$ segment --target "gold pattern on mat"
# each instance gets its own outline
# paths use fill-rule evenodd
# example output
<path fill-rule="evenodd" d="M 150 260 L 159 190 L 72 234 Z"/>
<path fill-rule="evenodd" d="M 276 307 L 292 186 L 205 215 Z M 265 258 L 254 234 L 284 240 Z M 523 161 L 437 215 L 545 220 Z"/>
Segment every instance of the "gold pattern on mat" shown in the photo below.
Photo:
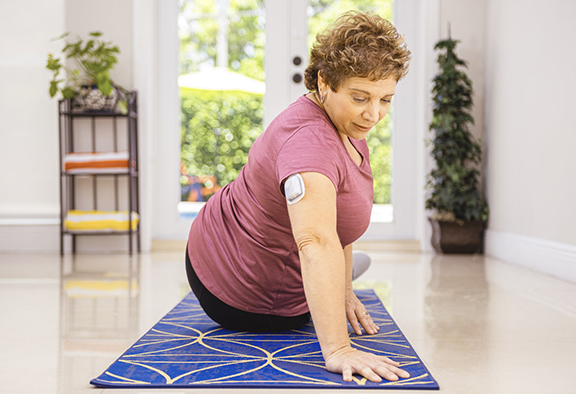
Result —
<path fill-rule="evenodd" d="M 122 386 L 171 385 L 206 386 L 216 385 L 237 387 L 241 384 L 257 387 L 266 383 L 292 385 L 296 387 L 331 386 L 335 387 L 345 385 L 340 376 L 327 372 L 313 327 L 312 322 L 298 330 L 294 330 L 280 334 L 262 334 L 229 331 L 218 326 L 205 315 L 194 298 L 189 296 L 170 312 L 121 357 L 102 375 L 92 382 Z M 393 358 L 405 367 L 421 364 L 419 359 L 393 321 L 381 305 L 374 292 L 361 298 L 374 320 L 382 329 L 378 334 L 357 336 L 351 331 L 350 337 L 353 347 Z M 426 372 L 397 382 L 384 382 L 380 385 L 430 385 L 436 383 Z M 355 375 L 352 382 L 362 386 L 368 385 L 366 379 Z"/>

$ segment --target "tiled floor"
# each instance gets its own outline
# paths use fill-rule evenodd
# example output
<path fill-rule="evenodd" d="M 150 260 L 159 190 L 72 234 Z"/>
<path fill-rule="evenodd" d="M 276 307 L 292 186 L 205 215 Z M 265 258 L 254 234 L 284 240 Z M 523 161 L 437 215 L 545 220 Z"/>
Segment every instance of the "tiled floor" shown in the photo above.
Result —
<path fill-rule="evenodd" d="M 358 280 L 384 282 L 390 290 L 386 302 L 400 327 L 441 385 L 441 392 L 458 394 L 477 393 L 553 393 L 563 394 L 576 393 L 576 285 L 481 256 L 441 256 L 411 253 L 392 253 L 373 249 L 373 267 Z M 89 381 L 100 373 L 181 299 L 188 290 L 184 272 L 182 253 L 156 253 L 129 257 L 122 255 L 87 255 L 69 256 L 24 254 L 0 256 L 0 393 L 20 393 L 145 392 L 145 390 L 103 390 L 90 387 Z M 208 393 L 251 392 L 255 390 L 210 390 Z M 196 391 L 170 390 L 171 394 Z M 328 392 L 323 390 L 310 390 L 315 394 Z M 284 394 L 290 394 L 292 390 L 279 390 Z M 166 391 L 148 390 L 157 394 Z"/>

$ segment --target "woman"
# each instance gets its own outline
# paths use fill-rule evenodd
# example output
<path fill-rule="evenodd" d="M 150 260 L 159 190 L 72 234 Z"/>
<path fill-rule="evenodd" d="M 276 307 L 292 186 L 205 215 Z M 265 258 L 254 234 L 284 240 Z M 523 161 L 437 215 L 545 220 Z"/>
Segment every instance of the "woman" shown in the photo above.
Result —
<path fill-rule="evenodd" d="M 346 318 L 359 336 L 362 326 L 367 334 L 375 334 L 379 329 L 352 290 L 352 243 L 364 233 L 369 223 L 373 197 L 373 183 L 365 138 L 369 132 L 386 114 L 395 91 L 396 84 L 407 72 L 410 53 L 392 24 L 372 13 L 348 12 L 339 18 L 331 30 L 317 37 L 305 75 L 306 87 L 312 92 L 301 97 L 278 116 L 252 146 L 247 163 L 236 179 L 213 196 L 200 212 L 190 231 L 186 266 L 190 284 L 205 312 L 215 321 L 227 328 L 250 331 L 277 331 L 300 327 L 308 322 L 311 314 L 328 371 L 342 374 L 345 381 L 351 381 L 355 372 L 374 382 L 381 382 L 381 377 L 393 381 L 409 375 L 390 359 L 352 349 L 348 336 Z"/>

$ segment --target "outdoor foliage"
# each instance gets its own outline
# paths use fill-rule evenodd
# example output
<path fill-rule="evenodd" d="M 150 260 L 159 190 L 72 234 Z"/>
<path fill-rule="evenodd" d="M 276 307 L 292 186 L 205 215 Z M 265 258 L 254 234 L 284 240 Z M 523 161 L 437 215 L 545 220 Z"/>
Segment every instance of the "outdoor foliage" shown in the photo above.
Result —
<path fill-rule="evenodd" d="M 373 11 L 385 19 L 392 20 L 392 10 L 393 0 L 309 0 L 308 17 L 309 30 L 308 43 L 309 48 L 315 40 L 317 34 L 329 27 L 340 15 L 347 11 L 354 10 L 365 12 L 369 11 Z"/>
<path fill-rule="evenodd" d="M 464 221 L 487 220 L 488 207 L 479 190 L 478 177 L 480 172 L 474 167 L 481 162 L 481 147 L 469 131 L 468 125 L 475 122 L 470 112 L 473 105 L 473 96 L 472 82 L 461 68 L 466 67 L 466 62 L 458 57 L 454 51 L 459 40 L 448 39 L 437 42 L 435 49 L 440 51 L 437 61 L 440 67 L 440 73 L 434 78 L 433 97 L 434 104 L 433 117 L 430 128 L 434 133 L 432 155 L 436 165 L 429 175 L 427 186 L 431 193 L 426 201 L 426 208 L 433 210 L 438 218 Z"/>
<path fill-rule="evenodd" d="M 219 186 L 223 186 L 234 180 L 248 159 L 248 152 L 253 142 L 262 131 L 263 102 L 262 97 L 246 94 L 224 94 L 217 92 L 199 92 L 195 94 L 187 94 L 182 97 L 182 141 L 181 156 L 186 168 L 186 174 L 182 175 L 181 181 L 184 195 L 191 190 L 185 186 L 193 184 L 191 177 L 215 175 Z M 211 184 L 204 184 L 203 187 L 216 191 Z M 212 183 L 211 179 L 205 178 L 205 182 Z M 212 193 L 208 193 L 203 199 L 209 198 Z"/>
<path fill-rule="evenodd" d="M 263 97 L 238 93 L 190 91 L 182 92 L 182 178 L 182 200 L 187 200 L 189 191 L 199 182 L 205 194 L 204 199 L 219 189 L 211 184 L 215 181 L 207 176 L 214 175 L 218 186 L 223 186 L 235 179 L 248 157 L 248 151 L 253 142 L 262 131 Z M 264 32 L 265 16 L 262 0 L 230 0 L 228 43 L 228 69 L 260 81 L 264 81 L 264 50 L 265 36 Z M 181 0 L 180 12 L 181 74 L 200 71 L 217 64 L 218 3 L 214 0 Z M 375 196 L 374 203 L 391 203 L 391 115 L 389 114 L 367 137 L 374 180 Z M 391 18 L 392 1 L 372 0 L 311 0 L 309 10 L 309 43 L 313 41 L 317 33 L 329 26 L 340 14 L 351 9 L 364 11 L 374 10 L 385 18 Z"/>
<path fill-rule="evenodd" d="M 370 162 L 373 173 L 374 185 L 374 204 L 391 204 L 392 180 L 392 159 L 391 128 L 392 120 L 391 122 L 392 111 L 390 109 L 388 115 L 370 132 L 366 138 L 370 153 Z"/>
<path fill-rule="evenodd" d="M 264 74 L 265 12 L 262 0 L 230 0 L 228 38 L 228 66 L 231 70 L 245 75 L 251 78 L 264 81 Z M 181 0 L 180 13 L 180 35 L 181 47 L 180 54 L 181 74 L 199 71 L 208 67 L 213 67 L 217 65 L 218 5 L 217 0 Z"/>
<path fill-rule="evenodd" d="M 392 142 L 391 138 L 392 124 L 391 118 L 392 110 L 387 115 L 368 135 L 367 142 L 370 152 L 370 161 L 373 172 L 374 184 L 374 204 L 390 204 L 392 188 Z M 349 10 L 368 11 L 373 11 L 384 18 L 392 20 L 392 0 L 385 1 L 381 0 L 309 0 L 309 26 L 308 47 L 311 47 L 315 40 L 317 34 L 328 28 L 340 15 Z"/>

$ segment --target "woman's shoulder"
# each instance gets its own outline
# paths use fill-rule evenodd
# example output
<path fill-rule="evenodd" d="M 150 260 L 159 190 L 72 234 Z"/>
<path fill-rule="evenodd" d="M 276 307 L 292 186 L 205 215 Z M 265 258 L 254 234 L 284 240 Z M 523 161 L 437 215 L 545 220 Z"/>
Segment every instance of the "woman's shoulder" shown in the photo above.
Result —
<path fill-rule="evenodd" d="M 305 95 L 302 95 L 277 116 L 275 120 L 288 124 L 311 123 L 315 123 L 320 125 L 325 124 L 330 124 L 329 119 L 324 110 L 323 110 Z"/>
<path fill-rule="evenodd" d="M 311 100 L 304 95 L 290 105 L 287 110 L 285 119 L 294 127 L 295 131 L 309 131 L 318 135 L 337 136 L 337 132 L 326 112 Z"/>

